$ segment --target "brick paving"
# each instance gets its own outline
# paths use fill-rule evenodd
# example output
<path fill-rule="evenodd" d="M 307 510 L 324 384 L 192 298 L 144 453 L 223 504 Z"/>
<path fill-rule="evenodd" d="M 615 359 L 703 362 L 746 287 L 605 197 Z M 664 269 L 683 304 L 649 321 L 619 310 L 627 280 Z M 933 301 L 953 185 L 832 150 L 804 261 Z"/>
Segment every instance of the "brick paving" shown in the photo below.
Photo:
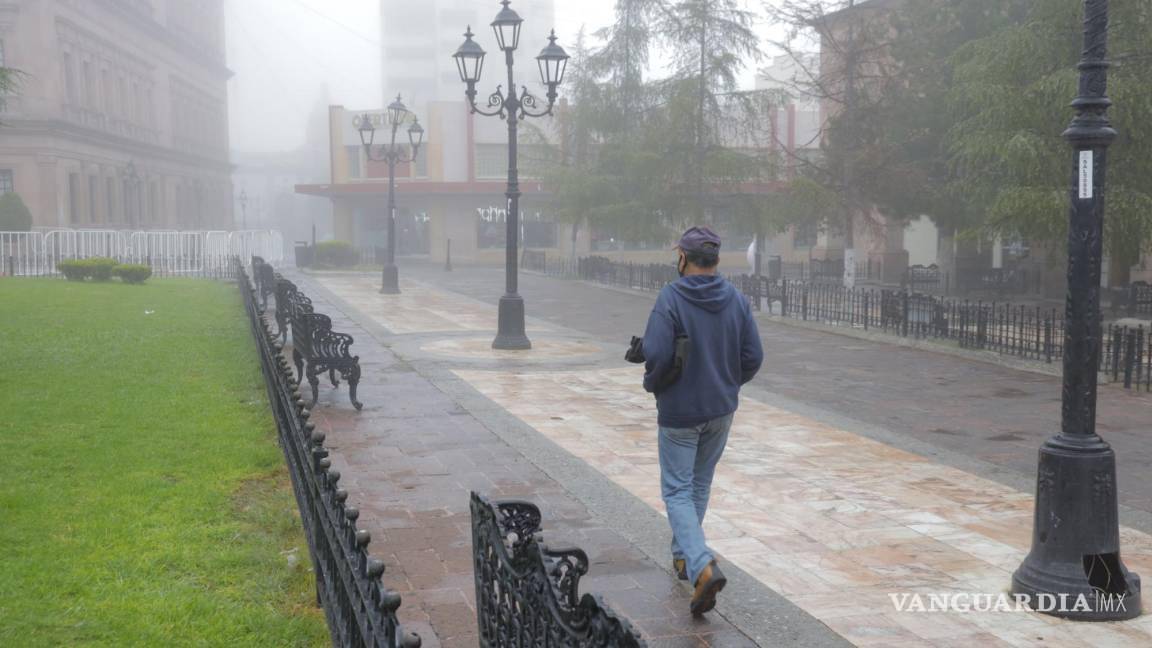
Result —
<path fill-rule="evenodd" d="M 687 614 L 689 591 L 575 497 L 570 487 L 553 480 L 433 384 L 305 283 L 301 287 L 310 295 L 317 310 L 332 316 L 334 329 L 352 334 L 364 373 L 358 396 L 366 405 L 359 414 L 348 405 L 344 386 L 334 389 L 323 381 L 312 421 L 324 432 L 351 502 L 360 509 L 360 524 L 373 534 L 372 553 L 386 563 L 385 583 L 403 594 L 400 619 L 423 637 L 425 648 L 477 646 L 474 585 L 472 577 L 469 491 L 474 489 L 494 499 L 528 499 L 542 508 L 544 536 L 555 546 L 579 546 L 590 555 L 590 574 L 583 579 L 581 590 L 601 593 L 612 607 L 635 623 L 653 647 L 757 645 L 717 613 L 696 621 Z M 467 321 L 452 317 L 449 328 L 468 327 Z"/>

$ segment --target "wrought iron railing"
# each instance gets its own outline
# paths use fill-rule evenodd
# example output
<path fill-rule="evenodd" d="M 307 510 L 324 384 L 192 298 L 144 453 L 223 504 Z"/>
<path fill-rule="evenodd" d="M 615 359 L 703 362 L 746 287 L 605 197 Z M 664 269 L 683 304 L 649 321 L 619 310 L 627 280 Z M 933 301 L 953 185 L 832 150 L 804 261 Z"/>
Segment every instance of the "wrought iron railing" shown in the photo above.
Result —
<path fill-rule="evenodd" d="M 629 622 L 618 616 L 596 595 L 579 593 L 579 579 L 587 572 L 588 558 L 581 549 L 551 549 L 539 541 L 541 514 L 536 506 L 527 502 L 513 501 L 491 502 L 473 491 L 471 505 L 476 604 L 479 629 L 479 645 L 483 648 L 524 648 L 541 646 L 638 648 L 647 645 Z"/>
<path fill-rule="evenodd" d="M 339 487 L 340 473 L 332 469 L 328 451 L 324 446 L 325 435 L 314 428 L 286 356 L 258 302 L 254 288 L 239 260 L 234 258 L 233 263 L 261 363 L 268 395 L 301 517 L 316 578 L 317 603 L 324 609 L 333 645 L 380 648 L 419 648 L 421 641 L 418 635 L 404 632 L 396 616 L 402 600 L 400 594 L 385 587 L 381 581 L 386 565 L 369 554 L 370 534 L 357 526 L 359 511 L 348 503 L 348 492 Z"/>
<path fill-rule="evenodd" d="M 1062 358 L 1065 331 L 1062 309 L 1025 304 L 944 297 L 907 288 L 897 290 L 868 287 L 847 288 L 834 282 L 779 279 L 769 276 L 734 275 L 729 277 L 758 311 L 763 310 L 777 316 L 833 326 L 858 328 L 907 338 L 948 340 L 963 348 L 992 351 L 1003 355 L 1050 363 Z M 1119 323 L 1102 328 L 1100 372 L 1127 386 L 1152 391 L 1152 333 L 1146 334 L 1144 326 Z M 545 264 L 549 274 L 633 289 L 657 291 L 678 277 L 671 264 L 639 264 L 614 262 L 602 256 L 578 258 L 574 272 L 562 272 L 564 265 L 538 257 L 532 261 Z M 1152 313 L 1152 289 L 1139 282 L 1123 292 L 1110 310 L 1111 314 L 1137 316 Z M 928 268 L 917 273 L 915 285 L 947 282 L 938 269 Z"/>

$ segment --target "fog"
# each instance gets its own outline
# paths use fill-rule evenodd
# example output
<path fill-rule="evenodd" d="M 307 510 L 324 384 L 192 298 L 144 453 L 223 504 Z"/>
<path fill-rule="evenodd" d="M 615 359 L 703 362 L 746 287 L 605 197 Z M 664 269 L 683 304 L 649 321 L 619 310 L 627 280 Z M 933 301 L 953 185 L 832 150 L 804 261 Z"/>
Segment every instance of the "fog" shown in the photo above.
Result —
<path fill-rule="evenodd" d="M 356 107 L 383 105 L 381 79 L 380 0 L 229 0 L 226 6 L 228 62 L 235 75 L 229 85 L 231 148 L 240 151 L 275 151 L 295 149 L 304 143 L 307 120 L 318 105 L 330 103 Z M 562 44 L 571 44 L 583 24 L 591 31 L 611 23 L 614 0 L 556 0 L 556 28 Z M 491 4 L 493 16 L 500 7 L 495 1 L 477 0 Z"/>
<path fill-rule="evenodd" d="M 240 152 L 295 150 L 304 143 L 306 126 L 311 115 L 322 106 L 331 103 L 354 107 L 383 106 L 381 59 L 380 0 L 228 0 L 226 7 L 227 47 L 228 64 L 234 75 L 229 85 L 231 148 Z M 612 23 L 615 0 L 555 0 L 556 28 L 562 45 L 572 45 L 582 26 L 589 34 Z M 751 67 L 745 68 L 743 83 L 751 88 L 755 70 Z M 483 4 L 491 4 L 493 16 L 500 7 L 495 0 L 475 0 Z M 759 7 L 759 2 L 744 3 L 751 11 Z"/>

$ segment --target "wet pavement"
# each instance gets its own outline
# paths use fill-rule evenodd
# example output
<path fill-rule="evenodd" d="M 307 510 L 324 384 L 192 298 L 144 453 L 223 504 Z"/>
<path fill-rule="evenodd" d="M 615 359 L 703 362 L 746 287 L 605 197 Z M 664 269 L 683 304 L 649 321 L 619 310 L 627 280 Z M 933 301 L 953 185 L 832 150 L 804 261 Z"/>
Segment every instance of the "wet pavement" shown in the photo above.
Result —
<path fill-rule="evenodd" d="M 1048 392 L 1057 379 L 935 353 L 762 322 L 768 360 L 760 377 L 747 389 L 717 481 L 706 531 L 733 576 L 716 612 L 701 622 L 686 615 L 688 590 L 666 570 L 668 533 L 659 499 L 652 401 L 638 387 L 638 371 L 621 360 L 625 341 L 642 330 L 653 297 L 527 274 L 521 283 L 528 307 L 532 352 L 491 351 L 502 272 L 472 267 L 448 273 L 428 264 L 404 264 L 403 296 L 378 295 L 375 276 L 330 273 L 303 280 L 302 287 L 334 321 L 336 329 L 354 334 L 364 370 L 362 413 L 350 409 L 344 392 L 323 386 L 315 420 L 328 434 L 347 485 L 389 568 L 385 580 L 406 594 L 401 617 L 426 636 L 425 645 L 476 645 L 467 492 L 475 487 L 493 498 L 527 498 L 543 508 L 545 536 L 552 543 L 587 549 L 593 566 L 581 589 L 602 593 L 616 610 L 633 620 L 654 646 L 747 645 L 1019 646 L 1152 645 L 1150 617 L 1123 624 L 1073 624 L 1034 614 L 897 614 L 889 596 L 892 592 L 1001 592 L 1029 546 L 1035 450 L 1058 417 L 1058 404 Z M 1152 541 L 1140 516 L 1142 468 L 1121 449 L 1121 493 L 1126 504 L 1123 543 L 1128 567 L 1152 574 Z M 1147 420 L 1148 398 L 1108 388 L 1101 395 L 1102 423 L 1119 429 L 1119 443 L 1137 445 L 1138 418 Z"/>

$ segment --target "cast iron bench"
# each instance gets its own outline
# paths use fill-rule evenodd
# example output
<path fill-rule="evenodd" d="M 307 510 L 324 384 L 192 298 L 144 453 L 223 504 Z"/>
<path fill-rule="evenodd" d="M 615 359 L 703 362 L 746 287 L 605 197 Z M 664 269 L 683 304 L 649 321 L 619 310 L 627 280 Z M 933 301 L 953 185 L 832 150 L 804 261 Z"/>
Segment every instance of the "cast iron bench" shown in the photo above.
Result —
<path fill-rule="evenodd" d="M 349 348 L 354 342 L 353 336 L 332 331 L 331 319 L 326 315 L 314 312 L 311 300 L 289 280 L 278 278 L 277 283 L 277 302 L 276 317 L 285 341 L 289 326 L 292 333 L 293 358 L 298 376 L 307 379 L 312 391 L 312 398 L 309 408 L 314 407 L 318 399 L 319 374 L 327 372 L 334 388 L 340 386 L 336 375 L 337 371 L 348 384 L 350 401 L 358 411 L 364 406 L 355 398 L 361 374 L 358 356 L 350 355 Z"/>
<path fill-rule="evenodd" d="M 314 407 L 318 399 L 319 374 L 327 372 L 334 388 L 340 385 L 335 375 L 337 370 L 348 384 L 350 401 L 358 411 L 364 406 L 355 398 L 361 373 L 358 356 L 352 356 L 348 351 L 354 340 L 352 336 L 332 331 L 330 318 L 326 315 L 299 310 L 294 312 L 291 322 L 293 342 L 293 359 L 299 376 L 306 376 L 312 391 L 312 400 L 309 408 Z"/>
<path fill-rule="evenodd" d="M 264 261 L 263 257 L 253 256 L 252 259 L 253 277 L 261 302 L 261 309 L 267 309 L 267 296 L 274 294 L 276 286 L 276 274 L 272 266 Z"/>
<path fill-rule="evenodd" d="M 294 283 L 276 274 L 275 279 L 275 286 L 276 304 L 275 317 L 278 329 L 277 333 L 283 343 L 287 343 L 288 328 L 294 308 L 302 308 L 306 312 L 313 312 L 311 301 L 308 297 L 298 290 Z"/>

